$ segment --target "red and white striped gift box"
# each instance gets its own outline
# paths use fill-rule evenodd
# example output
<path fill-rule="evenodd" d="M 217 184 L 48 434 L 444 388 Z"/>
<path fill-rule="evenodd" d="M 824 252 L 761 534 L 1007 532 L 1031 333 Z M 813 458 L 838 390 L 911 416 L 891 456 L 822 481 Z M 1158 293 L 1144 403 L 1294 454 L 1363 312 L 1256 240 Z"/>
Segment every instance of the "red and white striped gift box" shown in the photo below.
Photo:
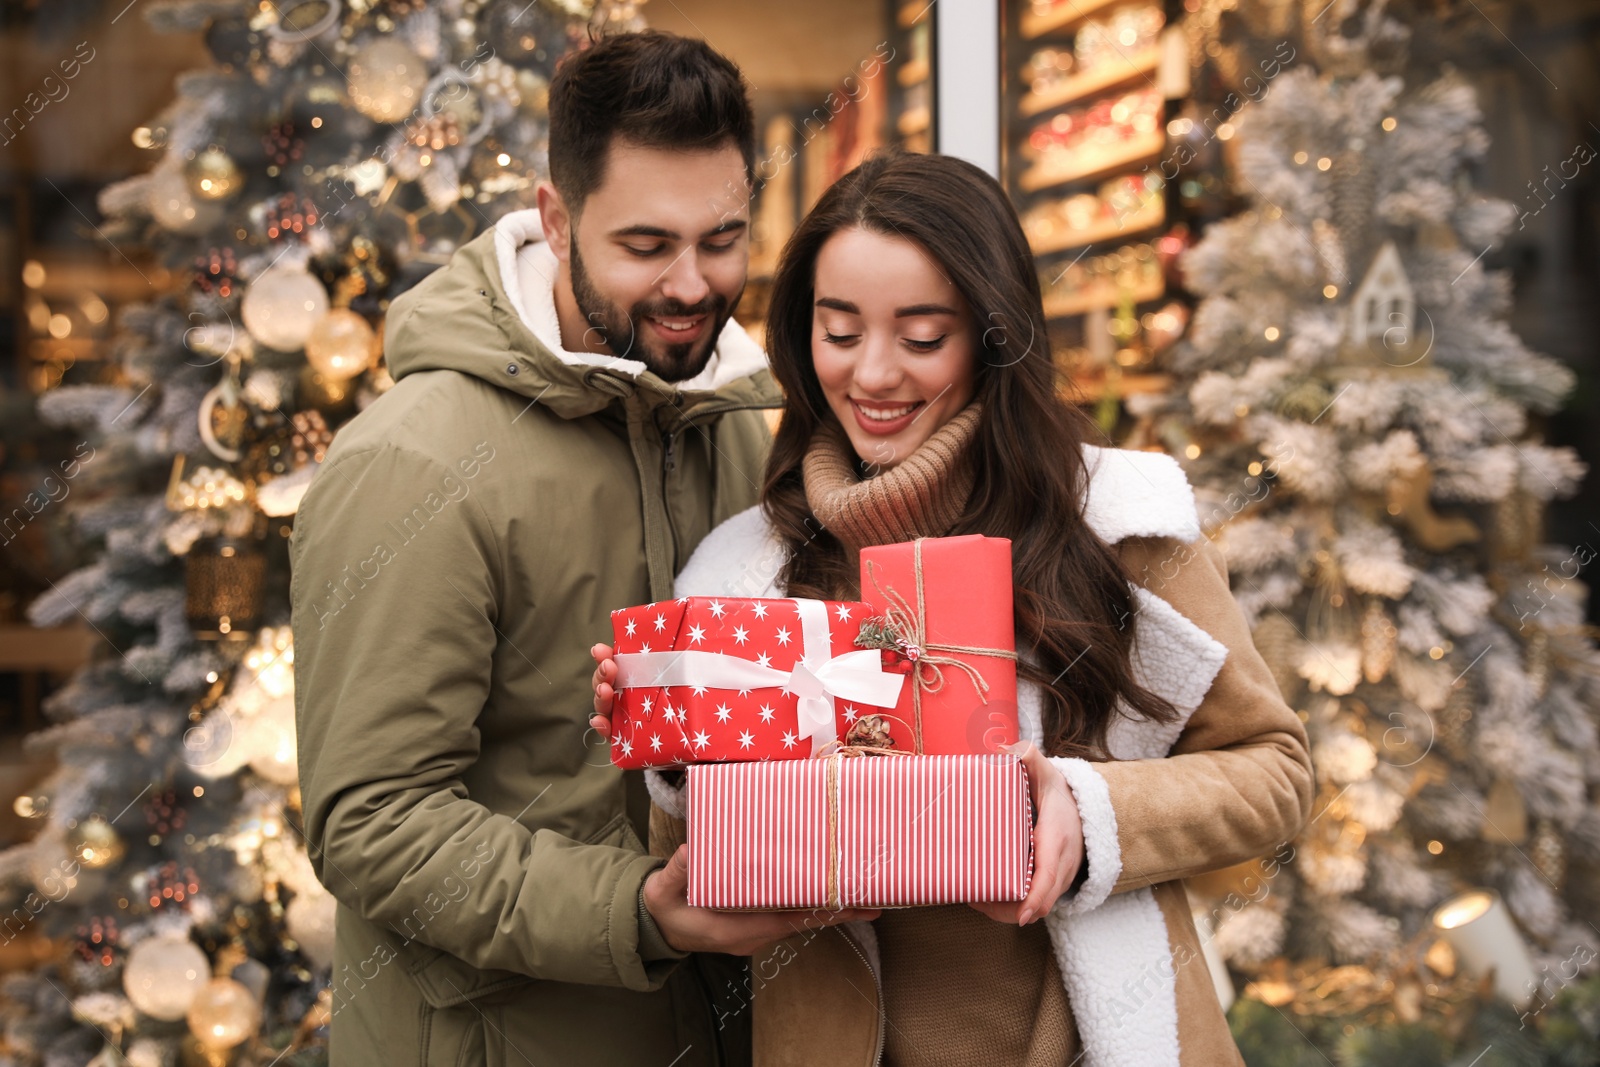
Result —
<path fill-rule="evenodd" d="M 801 760 L 691 766 L 687 772 L 689 867 L 688 904 L 722 910 L 916 906 L 963 902 L 1016 901 L 1025 898 L 1032 871 L 1030 799 L 1025 769 L 1016 757 L 1002 755 L 898 756 L 833 756 Z"/>

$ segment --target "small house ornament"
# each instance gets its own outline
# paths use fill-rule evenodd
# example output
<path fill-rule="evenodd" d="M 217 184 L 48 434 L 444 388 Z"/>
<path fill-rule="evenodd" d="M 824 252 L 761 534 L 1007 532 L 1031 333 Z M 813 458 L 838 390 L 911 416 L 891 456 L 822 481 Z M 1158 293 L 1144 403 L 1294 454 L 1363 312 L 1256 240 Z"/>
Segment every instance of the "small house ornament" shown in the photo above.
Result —
<path fill-rule="evenodd" d="M 1426 355 L 1426 339 L 1419 345 L 1416 302 L 1413 288 L 1404 270 L 1397 248 L 1392 240 L 1386 240 L 1371 261 L 1349 304 L 1346 339 L 1351 349 L 1395 366 L 1413 366 Z"/>

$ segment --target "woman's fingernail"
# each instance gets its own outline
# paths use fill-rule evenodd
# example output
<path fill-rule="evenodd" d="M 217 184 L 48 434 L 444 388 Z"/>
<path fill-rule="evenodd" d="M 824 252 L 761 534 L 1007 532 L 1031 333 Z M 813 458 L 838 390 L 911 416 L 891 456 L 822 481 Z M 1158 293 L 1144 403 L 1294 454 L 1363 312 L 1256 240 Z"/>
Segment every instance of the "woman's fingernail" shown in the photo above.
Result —
<path fill-rule="evenodd" d="M 1028 908 L 1023 908 L 1019 913 L 1019 926 L 1023 926 L 1027 925 L 1031 918 L 1033 912 Z"/>

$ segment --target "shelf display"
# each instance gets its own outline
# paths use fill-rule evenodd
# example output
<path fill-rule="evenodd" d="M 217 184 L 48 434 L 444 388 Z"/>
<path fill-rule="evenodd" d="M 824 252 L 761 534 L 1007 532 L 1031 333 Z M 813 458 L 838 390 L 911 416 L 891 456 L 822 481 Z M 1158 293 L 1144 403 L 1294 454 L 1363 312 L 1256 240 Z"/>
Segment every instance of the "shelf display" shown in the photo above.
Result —
<path fill-rule="evenodd" d="M 737 312 L 738 321 L 760 339 L 771 281 L 782 249 L 797 225 L 829 186 L 875 151 L 892 144 L 920 153 L 933 151 L 936 67 L 934 6 L 927 3 L 891 3 L 879 7 L 881 21 L 865 39 L 878 43 L 863 48 L 854 64 L 837 71 L 837 81 L 817 83 L 803 93 L 757 97 L 758 141 L 754 171 L 755 182 L 747 290 Z M 768 98 L 777 101 L 777 106 L 761 106 Z"/>
<path fill-rule="evenodd" d="M 1045 200 L 1022 214 L 1023 227 L 1032 248 L 1040 255 L 1063 251 L 1128 236 L 1159 226 L 1165 221 L 1165 183 L 1158 172 L 1146 171 L 1138 174 L 1122 175 L 1102 183 L 1094 193 L 1082 193 L 1059 199 Z"/>
<path fill-rule="evenodd" d="M 1114 9 L 1107 17 L 1089 19 L 1076 31 L 1071 48 L 1043 47 L 1031 54 L 1023 66 L 1022 77 L 1029 90 L 1018 106 L 1022 115 L 1031 115 L 1078 100 L 1090 94 L 1154 72 L 1161 61 L 1160 34 L 1166 23 L 1160 9 L 1151 3 Z"/>
<path fill-rule="evenodd" d="M 1159 352 L 1165 348 L 1155 325 L 1171 321 L 1176 276 L 1168 252 L 1181 221 L 1178 185 L 1185 176 L 1172 161 L 1171 121 L 1181 114 L 1189 87 L 1189 49 L 1182 25 L 1183 0 L 1012 0 L 1002 4 L 1002 73 L 1001 134 L 1002 178 L 1017 207 L 1038 267 L 1053 350 L 1071 372 L 1073 393 L 1105 416 L 1124 396 L 1161 387 Z"/>
<path fill-rule="evenodd" d="M 1081 315 L 1092 310 L 1114 307 L 1119 301 L 1131 298 L 1137 304 L 1161 298 L 1165 291 L 1165 279 L 1155 246 L 1147 241 L 1123 246 L 1107 253 L 1074 261 L 1061 271 L 1053 264 L 1040 267 L 1040 280 L 1047 316 L 1060 317 Z"/>
<path fill-rule="evenodd" d="M 1018 183 L 1025 191 L 1032 192 L 1094 176 L 1160 154 L 1165 144 L 1165 134 L 1160 125 L 1164 102 L 1159 92 L 1151 88 L 1140 89 L 1115 97 L 1101 99 L 1089 105 L 1060 113 L 1032 127 L 1021 149 L 1022 157 L 1036 161 L 1033 166 L 1019 176 Z"/>
<path fill-rule="evenodd" d="M 894 140 L 908 151 L 927 153 L 934 150 L 933 124 L 935 92 L 934 33 L 935 19 L 933 5 L 922 0 L 896 5 L 895 31 L 891 38 L 895 56 L 889 62 L 895 74 L 890 100 Z"/>

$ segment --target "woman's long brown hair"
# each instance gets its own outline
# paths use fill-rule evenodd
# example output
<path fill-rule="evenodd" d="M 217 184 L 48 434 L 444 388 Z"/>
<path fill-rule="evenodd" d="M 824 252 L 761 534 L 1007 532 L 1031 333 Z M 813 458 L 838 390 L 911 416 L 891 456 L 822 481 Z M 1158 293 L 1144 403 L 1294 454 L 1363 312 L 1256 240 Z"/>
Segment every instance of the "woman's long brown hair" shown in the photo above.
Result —
<path fill-rule="evenodd" d="M 1083 492 L 1088 478 L 1081 446 L 1089 420 L 1063 398 L 1059 371 L 1049 351 L 1040 288 L 1024 233 L 1001 187 L 980 169 L 956 158 L 895 152 L 873 156 L 833 185 L 790 237 L 774 282 L 766 329 L 770 364 L 787 397 L 765 477 L 761 504 L 788 552 L 779 580 L 790 596 L 835 598 L 856 587 L 856 576 L 842 544 L 814 519 L 803 486 L 802 464 L 814 433 L 824 421 L 836 422 L 816 376 L 811 350 L 815 266 L 819 251 L 833 234 L 853 228 L 914 241 L 932 256 L 968 301 L 981 336 L 975 395 L 983 411 L 972 447 L 977 482 L 963 514 L 949 533 L 1005 537 L 1012 541 L 1016 631 L 1020 648 L 1032 648 L 1036 662 L 1018 664 L 1021 674 L 1043 686 L 1045 749 L 1049 754 L 1105 758 L 1106 734 L 1122 698 L 1138 717 L 1167 722 L 1178 716 L 1170 703 L 1136 683 L 1130 664 L 1135 609 L 1126 572 L 1116 552 L 1092 531 L 1083 518 Z"/>

